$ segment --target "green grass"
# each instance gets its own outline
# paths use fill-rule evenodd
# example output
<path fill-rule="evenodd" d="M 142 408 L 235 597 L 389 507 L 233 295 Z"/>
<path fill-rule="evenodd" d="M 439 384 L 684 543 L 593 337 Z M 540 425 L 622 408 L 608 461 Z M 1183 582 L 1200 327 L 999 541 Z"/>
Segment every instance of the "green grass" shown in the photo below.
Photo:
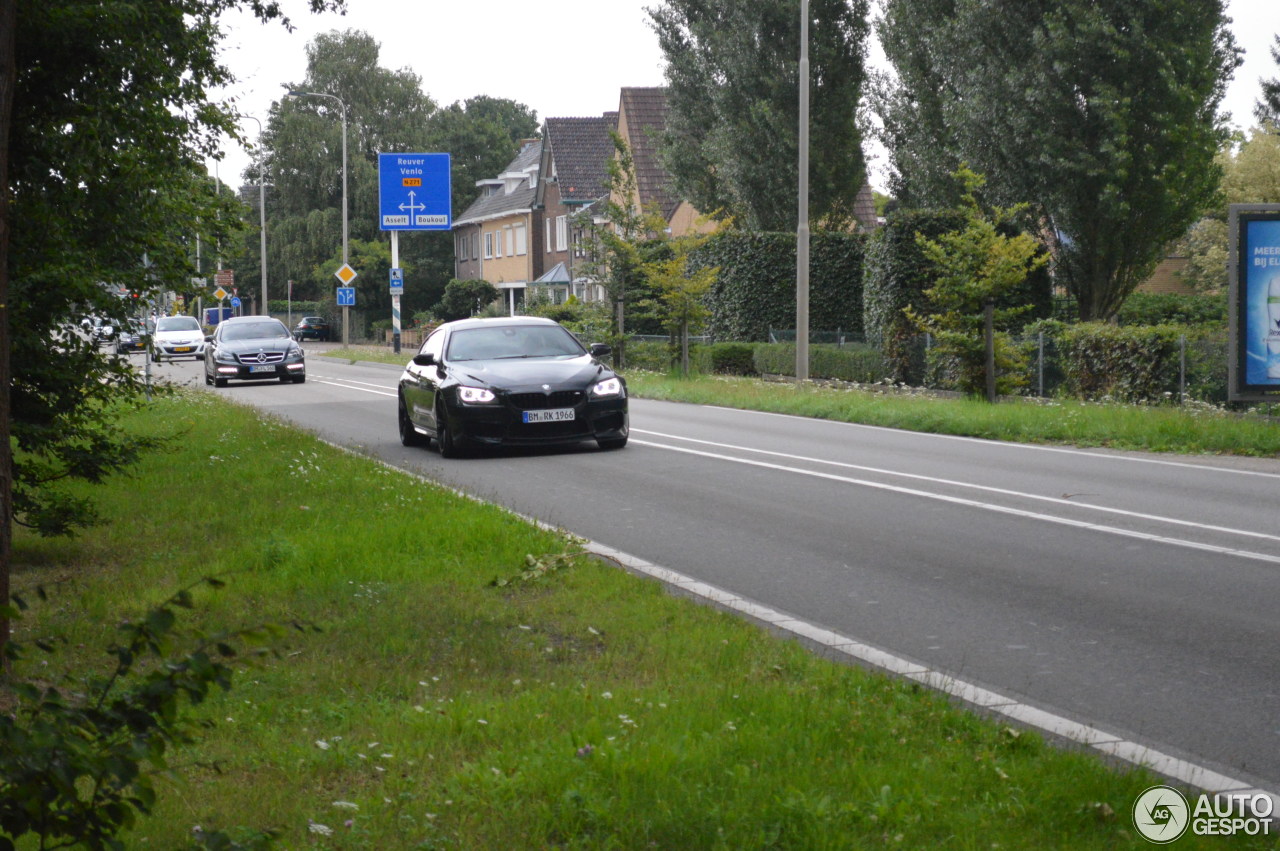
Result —
<path fill-rule="evenodd" d="M 166 450 L 92 492 L 108 522 L 69 541 L 16 536 L 14 590 L 44 585 L 52 596 L 18 625 L 17 639 L 61 632 L 69 649 L 48 669 L 34 659 L 18 672 L 47 679 L 60 664 L 79 670 L 100 664 L 115 624 L 204 575 L 229 574 L 226 590 L 199 592 L 195 623 L 224 626 L 298 617 L 318 624 L 323 633 L 290 637 L 279 658 L 237 674 L 232 690 L 194 710 L 214 724 L 200 744 L 172 760 L 187 767 L 162 786 L 156 811 L 124 838 L 127 848 L 184 848 L 192 828 L 278 827 L 284 848 L 397 849 L 566 849 L 1146 848 L 1129 823 L 1132 802 L 1154 779 L 972 715 L 921 687 L 834 663 L 729 615 L 670 595 L 658 584 L 572 553 L 572 541 L 425 482 L 331 447 L 302 432 L 206 393 L 189 390 L 130 414 L 122 428 L 181 436 Z M 1178 848 L 1276 848 L 1276 841 L 1186 838 Z"/>
<path fill-rule="evenodd" d="M 1242 416 L 1198 403 L 1183 407 L 1090 403 L 1067 400 L 1013 402 L 991 405 L 981 401 L 938 397 L 925 393 L 892 393 L 720 376 L 675 377 L 648 372 L 627 371 L 628 390 L 637 397 L 757 410 L 926 432 L 1012 441 L 1063 444 L 1156 452 L 1280 457 L 1280 420 L 1253 415 Z M 350 360 L 370 360 L 403 364 L 413 352 L 396 356 L 383 347 L 353 348 L 332 353 Z"/>

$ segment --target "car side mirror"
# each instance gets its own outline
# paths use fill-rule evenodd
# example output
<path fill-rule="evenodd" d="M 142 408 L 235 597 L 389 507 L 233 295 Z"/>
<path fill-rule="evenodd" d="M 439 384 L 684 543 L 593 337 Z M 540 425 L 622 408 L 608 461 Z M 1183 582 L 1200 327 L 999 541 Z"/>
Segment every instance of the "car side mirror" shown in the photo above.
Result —
<path fill-rule="evenodd" d="M 607 356 L 611 354 L 612 350 L 609 345 L 600 343 L 594 343 L 590 345 L 589 350 L 592 357 L 598 358 Z"/>
<path fill-rule="evenodd" d="M 204 336 L 204 340 L 207 342 L 212 342 L 214 338 L 214 334 L 208 334 Z"/>
<path fill-rule="evenodd" d="M 416 354 L 412 359 L 412 362 L 419 366 L 428 366 L 435 365 L 437 362 L 434 354 L 430 353 Z"/>

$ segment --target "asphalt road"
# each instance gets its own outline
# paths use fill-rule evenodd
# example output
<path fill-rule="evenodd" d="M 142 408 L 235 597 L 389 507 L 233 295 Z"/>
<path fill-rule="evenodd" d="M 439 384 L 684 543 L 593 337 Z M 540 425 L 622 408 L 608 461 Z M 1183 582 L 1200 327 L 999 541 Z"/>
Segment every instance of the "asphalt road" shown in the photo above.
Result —
<path fill-rule="evenodd" d="M 238 384 L 215 392 L 280 415 L 340 445 L 352 446 L 407 469 L 940 671 L 1266 789 L 1280 790 L 1280 461 L 1193 458 L 1050 448 L 944 437 L 765 414 L 632 399 L 632 441 L 623 451 L 603 452 L 588 444 L 569 450 L 512 452 L 444 462 L 435 451 L 401 447 L 395 427 L 396 368 L 324 359 L 309 345 L 306 385 Z M 158 376 L 203 385 L 198 363 L 156 366 Z"/>

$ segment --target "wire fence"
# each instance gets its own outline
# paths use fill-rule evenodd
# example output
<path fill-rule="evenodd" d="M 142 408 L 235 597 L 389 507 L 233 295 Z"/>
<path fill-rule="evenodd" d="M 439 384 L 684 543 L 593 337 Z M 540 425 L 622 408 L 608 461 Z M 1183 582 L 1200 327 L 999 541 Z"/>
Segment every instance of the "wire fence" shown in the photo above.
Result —
<path fill-rule="evenodd" d="M 1020 395 L 1045 398 L 1066 397 L 1100 400 L 1179 403 L 1199 402 L 1222 406 L 1228 399 L 1228 346 L 1225 329 L 1221 335 L 1180 335 L 1173 350 L 1166 350 L 1141 362 L 1119 360 L 1115 364 L 1086 362 L 1068 356 L 1053 337 L 1044 333 L 1011 338 L 1020 367 L 1006 374 Z M 959 391 L 956 362 L 941 356 L 931 335 L 923 334 L 895 342 L 895 358 L 886 357 L 881 345 L 860 333 L 839 329 L 810 332 L 810 377 L 870 384 L 895 384 L 935 391 Z M 767 351 L 757 351 L 755 359 L 758 372 L 794 376 L 794 329 L 769 328 Z M 633 336 L 633 342 L 670 345 L 669 338 L 662 336 Z M 715 372 L 715 364 L 705 358 L 698 363 L 702 369 Z M 723 342 L 704 336 L 695 339 L 697 343 Z"/>

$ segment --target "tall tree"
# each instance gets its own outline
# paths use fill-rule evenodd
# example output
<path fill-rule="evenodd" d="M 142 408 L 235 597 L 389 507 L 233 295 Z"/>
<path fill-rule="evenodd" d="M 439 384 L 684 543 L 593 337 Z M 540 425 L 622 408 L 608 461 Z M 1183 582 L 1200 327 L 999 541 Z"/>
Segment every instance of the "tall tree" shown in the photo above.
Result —
<path fill-rule="evenodd" d="M 1273 127 L 1280 128 L 1280 77 L 1261 80 L 1262 92 L 1255 106 L 1255 116 L 1259 122 L 1270 123 Z M 1270 50 L 1273 61 L 1280 67 L 1280 35 L 1276 35 Z"/>
<path fill-rule="evenodd" d="M 475 181 L 492 175 L 511 159 L 520 139 L 537 133 L 537 115 L 520 103 L 481 95 L 441 109 L 423 90 L 421 77 L 407 70 L 391 70 L 380 66 L 380 44 L 366 32 L 350 30 L 319 35 L 307 48 L 308 63 L 305 79 L 286 88 L 335 96 L 345 105 L 348 137 L 348 222 L 351 264 L 357 271 L 357 304 L 390 315 L 387 275 L 389 236 L 378 228 L 378 154 L 388 152 L 450 152 L 452 201 L 455 215 L 474 199 Z M 342 107 L 330 97 L 285 98 L 273 106 L 264 139 L 268 172 L 275 187 L 270 198 L 268 254 L 276 281 L 293 280 L 295 297 L 332 301 L 334 273 L 341 260 L 342 214 Z M 400 262 L 406 273 L 402 315 L 429 309 L 440 300 L 453 273 L 453 241 L 447 233 L 401 234 Z M 239 262 L 250 270 L 256 267 L 257 248 L 250 244 Z M 257 180 L 252 168 L 245 178 Z"/>
<path fill-rule="evenodd" d="M 111 425 L 111 402 L 142 392 L 139 378 L 124 365 L 69 330 L 84 311 L 122 318 L 154 292 L 187 289 L 193 273 L 189 241 L 198 229 L 209 242 L 230 235 L 220 224 L 234 220 L 200 175 L 222 132 L 236 133 L 232 109 L 209 98 L 208 91 L 233 80 L 217 58 L 219 14 L 231 8 L 249 8 L 263 21 L 281 17 L 278 5 L 260 0 L 140 0 L 110 4 L 80 0 L 22 3 L 0 0 L 0 141 L 3 202 L 0 207 L 0 346 L 9 363 L 9 375 L 0 375 L 5 401 L 0 419 L 1 479 L 0 590 L 7 590 L 12 521 L 24 522 L 50 533 L 64 532 L 90 517 L 86 504 L 60 495 L 52 483 L 73 478 L 94 481 L 127 463 L 142 447 L 121 437 Z M 312 10 L 340 8 L 343 0 L 310 0 Z M 8 637 L 8 626 L 0 622 L 0 646 Z"/>
<path fill-rule="evenodd" d="M 795 227 L 799 109 L 800 2 L 793 0 L 667 0 L 649 14 L 666 62 L 668 117 L 660 153 L 678 192 L 703 211 L 723 210 L 751 230 L 789 230 Z M 837 225 L 851 223 L 854 199 L 866 179 L 857 114 L 864 77 L 865 40 L 868 33 L 867 0 L 813 0 L 810 7 L 811 120 L 810 207 L 813 220 Z"/>
<path fill-rule="evenodd" d="M 893 130 L 916 120 L 928 129 L 888 137 L 899 180 L 914 202 L 947 207 L 955 194 L 935 185 L 934 176 L 955 162 L 966 162 L 987 176 L 986 198 L 1000 206 L 1026 205 L 1054 251 L 1056 278 L 1079 302 L 1082 319 L 1108 319 L 1213 199 L 1220 178 L 1213 159 L 1227 132 L 1217 111 L 1229 79 L 1240 60 L 1224 14 L 1224 0 L 1172 0 L 1158 4 L 1136 0 L 957 0 L 949 10 L 945 0 L 887 0 L 879 26 L 887 55 L 901 75 L 884 124 Z M 926 163 L 920 173 L 905 170 Z M 918 90 L 927 79 L 930 92 Z"/>
<path fill-rule="evenodd" d="M 332 295 L 333 275 L 341 261 L 342 234 L 343 170 L 347 168 L 346 190 L 349 242 L 387 240 L 378 225 L 378 153 L 427 150 L 428 123 L 437 106 L 422 90 L 421 77 L 406 69 L 393 71 L 380 66 L 380 44 L 366 32 L 347 30 L 319 34 L 306 48 L 308 63 L 303 81 L 287 83 L 287 89 L 333 96 L 286 98 L 272 106 L 264 141 L 267 169 L 274 184 L 268 249 L 276 280 L 294 279 L 297 298 L 321 298 Z M 406 274 L 406 310 L 412 310 L 415 295 L 422 287 L 420 259 L 430 241 L 452 242 L 438 233 L 401 239 L 402 264 L 412 270 Z M 357 272 L 358 305 L 390 309 L 385 277 L 352 263 Z M 343 162 L 343 114 L 345 108 L 347 160 Z"/>

